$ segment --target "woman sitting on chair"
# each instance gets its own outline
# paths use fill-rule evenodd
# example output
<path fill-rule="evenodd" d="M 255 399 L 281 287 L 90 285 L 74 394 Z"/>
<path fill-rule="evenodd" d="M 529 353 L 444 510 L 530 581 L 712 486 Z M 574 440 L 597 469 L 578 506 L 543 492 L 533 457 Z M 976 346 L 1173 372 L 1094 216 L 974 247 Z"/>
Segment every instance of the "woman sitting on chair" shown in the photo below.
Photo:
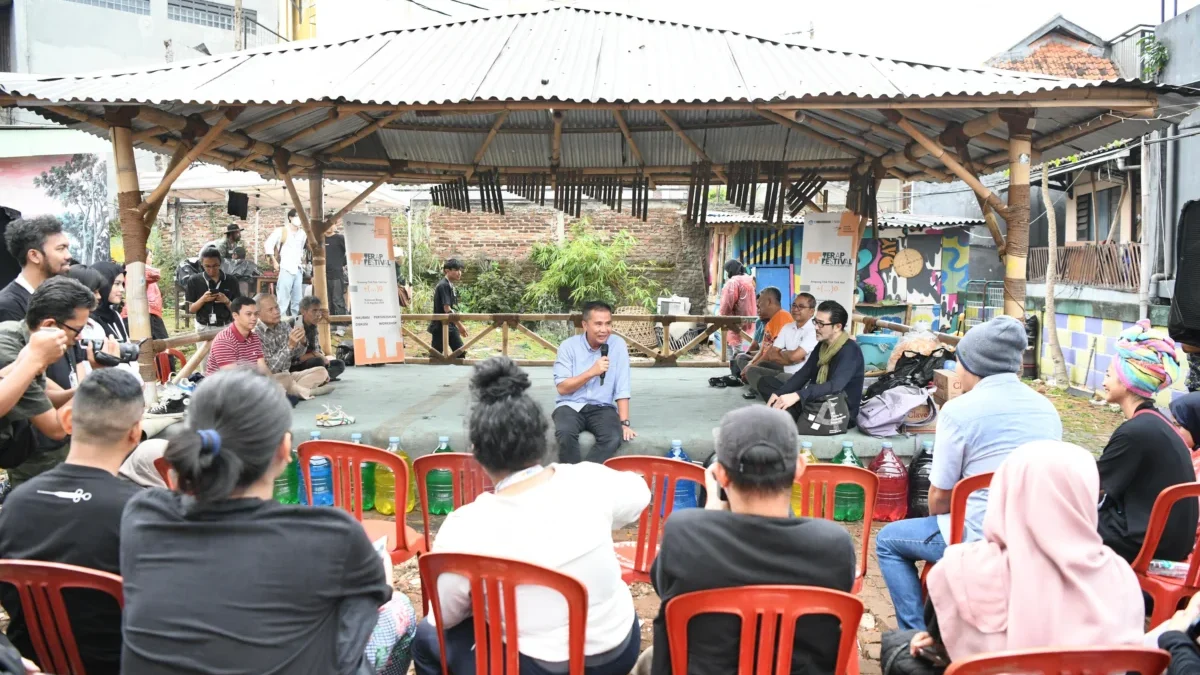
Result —
<path fill-rule="evenodd" d="M 625 675 L 636 665 L 641 635 L 629 588 L 623 581 L 610 532 L 635 520 L 650 501 L 650 492 L 641 476 L 592 463 L 542 465 L 547 455 L 547 419 L 540 408 L 525 392 L 530 386 L 529 376 L 506 357 L 494 357 L 477 366 L 470 385 L 475 402 L 469 416 L 469 436 L 473 454 L 494 483 L 495 493 L 486 493 L 448 515 L 433 544 L 433 551 L 477 554 L 525 561 L 576 577 L 587 587 L 589 601 L 585 647 L 587 675 Z M 523 675 L 568 672 L 567 604 L 555 591 L 530 588 L 517 591 L 520 670 Z M 475 643 L 469 582 L 459 576 L 447 575 L 438 579 L 437 588 L 445 631 L 445 654 L 450 673 L 474 672 Z M 437 630 L 429 621 L 422 621 L 417 631 L 413 654 L 417 675 L 440 675 L 442 671 Z"/>
<path fill-rule="evenodd" d="M 170 440 L 164 455 L 177 476 L 179 492 L 149 489 L 130 499 L 122 518 L 120 559 L 125 591 L 123 672 L 151 675 L 182 673 L 218 673 L 240 675 L 323 673 L 345 675 L 403 672 L 408 668 L 408 646 L 416 624 L 411 604 L 390 585 L 391 560 L 382 561 L 359 522 L 342 509 L 283 505 L 273 500 L 273 483 L 291 462 L 291 408 L 280 385 L 250 370 L 232 369 L 207 378 L 193 393 L 184 430 Z"/>

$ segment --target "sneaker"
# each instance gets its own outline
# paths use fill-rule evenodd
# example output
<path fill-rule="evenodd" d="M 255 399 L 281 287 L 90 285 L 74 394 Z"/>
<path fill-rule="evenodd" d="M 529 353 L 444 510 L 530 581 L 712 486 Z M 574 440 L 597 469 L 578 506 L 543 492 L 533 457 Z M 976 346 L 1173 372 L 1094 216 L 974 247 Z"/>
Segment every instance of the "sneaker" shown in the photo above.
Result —
<path fill-rule="evenodd" d="M 355 422 L 355 418 L 344 413 L 340 406 L 334 406 L 332 409 L 326 405 L 324 413 L 318 413 L 316 416 L 316 425 L 319 427 L 333 427 L 352 424 Z"/>
<path fill-rule="evenodd" d="M 186 411 L 189 399 L 182 396 L 175 396 L 163 400 L 148 410 L 146 414 L 149 416 L 164 417 L 182 417 Z"/>

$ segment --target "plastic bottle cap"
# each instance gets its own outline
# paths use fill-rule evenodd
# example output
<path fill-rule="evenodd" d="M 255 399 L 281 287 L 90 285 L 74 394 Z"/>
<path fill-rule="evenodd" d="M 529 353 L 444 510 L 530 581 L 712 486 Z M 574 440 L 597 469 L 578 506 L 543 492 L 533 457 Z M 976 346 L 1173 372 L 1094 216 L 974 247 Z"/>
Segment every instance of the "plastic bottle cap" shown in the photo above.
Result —
<path fill-rule="evenodd" d="M 354 441 L 361 441 L 362 437 L 361 433 L 356 432 L 356 433 L 351 434 L 351 440 Z"/>
<path fill-rule="evenodd" d="M 671 445 L 673 448 L 678 447 L 682 447 L 682 441 L 680 440 L 671 440 Z"/>
<path fill-rule="evenodd" d="M 439 436 L 438 439 L 439 443 L 448 443 L 449 441 L 450 440 L 448 436 Z"/>
<path fill-rule="evenodd" d="M 392 436 L 388 438 L 390 444 L 391 443 L 399 443 L 400 439 L 400 438 L 396 436 Z"/>
<path fill-rule="evenodd" d="M 319 439 L 320 437 L 320 432 L 318 431 L 314 431 L 310 432 L 310 438 L 313 439 Z"/>
<path fill-rule="evenodd" d="M 892 443 L 890 442 L 883 442 L 882 444 L 882 448 L 887 449 L 892 449 L 893 447 Z"/>
<path fill-rule="evenodd" d="M 852 448 L 854 444 L 850 441 L 845 441 L 841 444 L 843 448 Z"/>
<path fill-rule="evenodd" d="M 812 448 L 812 443 L 808 441 L 804 441 L 800 444 L 802 448 Z"/>

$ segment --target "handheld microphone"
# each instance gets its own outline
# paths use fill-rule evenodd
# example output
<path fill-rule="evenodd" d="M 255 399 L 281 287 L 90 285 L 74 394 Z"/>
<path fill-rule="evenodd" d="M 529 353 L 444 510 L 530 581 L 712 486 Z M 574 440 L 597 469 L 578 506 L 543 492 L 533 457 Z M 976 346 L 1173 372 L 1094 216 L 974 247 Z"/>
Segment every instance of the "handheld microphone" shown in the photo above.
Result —
<path fill-rule="evenodd" d="M 609 352 L 609 346 L 606 342 L 600 346 L 600 353 L 602 358 L 607 357 Z M 606 372 L 600 375 L 600 384 L 603 386 Z"/>

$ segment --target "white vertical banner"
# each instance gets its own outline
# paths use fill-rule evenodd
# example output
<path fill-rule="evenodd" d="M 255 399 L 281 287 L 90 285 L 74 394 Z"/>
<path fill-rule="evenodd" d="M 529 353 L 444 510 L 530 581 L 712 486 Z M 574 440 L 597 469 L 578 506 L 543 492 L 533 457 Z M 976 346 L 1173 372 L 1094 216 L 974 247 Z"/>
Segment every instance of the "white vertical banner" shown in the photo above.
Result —
<path fill-rule="evenodd" d="M 355 365 L 404 362 L 404 352 L 400 309 L 398 298 L 391 223 L 390 218 L 360 213 L 350 213 L 343 218 L 348 264 L 350 306 L 353 322 Z"/>
<path fill-rule="evenodd" d="M 800 291 L 811 293 L 818 303 L 827 300 L 833 300 L 841 304 L 848 312 L 852 311 L 856 283 L 855 279 L 856 269 L 852 256 L 853 236 L 844 234 L 845 228 L 840 228 L 843 214 L 835 213 L 807 213 L 805 217 L 802 243 L 801 280 Z"/>

